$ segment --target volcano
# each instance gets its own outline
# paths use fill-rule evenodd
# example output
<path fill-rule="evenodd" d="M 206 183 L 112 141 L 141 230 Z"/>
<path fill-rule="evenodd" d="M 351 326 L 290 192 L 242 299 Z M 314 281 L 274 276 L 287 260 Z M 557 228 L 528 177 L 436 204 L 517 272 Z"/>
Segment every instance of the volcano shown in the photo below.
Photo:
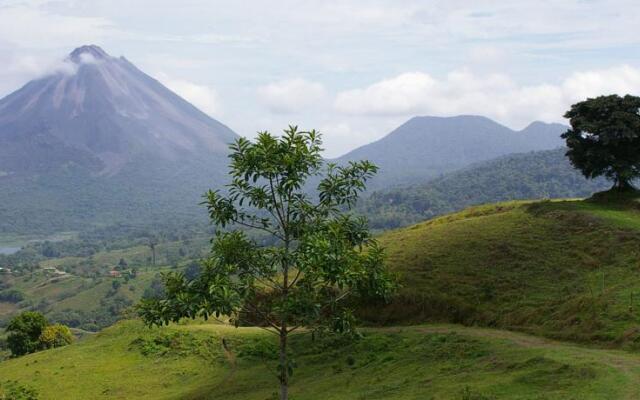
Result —
<path fill-rule="evenodd" d="M 112 57 L 98 46 L 90 45 L 77 48 L 65 59 L 64 68 L 48 76 L 32 81 L 0 101 L 0 169 L 7 175 L 50 170 L 71 163 L 82 166 L 98 174 L 114 174 L 126 167 L 128 163 L 140 157 L 171 161 L 192 157 L 225 155 L 227 144 L 238 136 L 229 128 L 210 117 L 137 68 L 124 57 Z"/>
<path fill-rule="evenodd" d="M 0 232 L 27 233 L 33 230 L 76 229 L 106 222 L 146 220 L 180 214 L 186 209 L 194 210 L 205 190 L 220 184 L 225 175 L 228 145 L 238 137 L 231 129 L 204 113 L 135 66 L 125 58 L 111 56 L 98 46 L 89 45 L 76 48 L 64 59 L 63 67 L 48 75 L 29 82 L 20 89 L 0 100 Z"/>

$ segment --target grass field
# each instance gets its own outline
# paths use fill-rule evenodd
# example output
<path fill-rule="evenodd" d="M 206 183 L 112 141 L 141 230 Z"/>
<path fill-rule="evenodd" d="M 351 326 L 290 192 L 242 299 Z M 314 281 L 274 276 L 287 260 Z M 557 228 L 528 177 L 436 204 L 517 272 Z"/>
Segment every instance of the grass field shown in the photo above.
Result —
<path fill-rule="evenodd" d="M 360 315 L 371 322 L 392 325 L 434 321 L 484 325 L 528 332 L 544 336 L 605 345 L 638 348 L 640 344 L 640 213 L 635 202 L 620 204 L 608 204 L 580 201 L 545 201 L 541 202 L 515 202 L 475 207 L 381 235 L 381 242 L 387 249 L 390 266 L 399 273 L 403 284 L 400 294 L 391 306 L 376 305 L 364 308 Z"/>
<path fill-rule="evenodd" d="M 365 330 L 363 338 L 352 343 L 330 337 L 319 338 L 314 341 L 307 335 L 297 337 L 292 341 L 298 367 L 294 372 L 291 396 L 295 399 L 453 399 L 632 399 L 640 397 L 640 357 L 620 351 L 589 349 L 504 331 L 446 325 L 427 325 L 409 327 Z M 70 346 L 47 351 L 0 363 L 0 377 L 4 380 L 16 380 L 38 391 L 42 399 L 248 399 L 263 400 L 271 398 L 277 387 L 273 372 L 276 341 L 272 334 L 253 328 L 234 328 L 220 325 L 202 324 L 149 329 L 134 321 L 125 321 Z M 227 348 L 222 345 L 222 337 L 226 338 Z"/>
<path fill-rule="evenodd" d="M 367 304 L 358 311 L 368 325 L 361 340 L 351 343 L 328 337 L 312 340 L 306 336 L 295 337 L 293 346 L 298 366 L 293 377 L 292 399 L 640 399 L 640 272 L 640 208 L 632 198 L 621 202 L 568 201 L 512 202 L 475 207 L 381 235 L 380 240 L 387 249 L 389 266 L 399 274 L 402 285 L 392 304 Z M 276 389 L 273 337 L 262 330 L 201 323 L 150 329 L 135 321 L 124 321 L 73 345 L 0 363 L 0 381 L 15 380 L 38 391 L 43 399 L 69 398 L 212 399 L 271 399 Z M 87 310 L 98 307 L 112 283 L 108 278 L 91 287 L 78 276 L 39 286 L 26 282 L 15 284 L 32 298 L 55 298 L 51 310 L 79 309 Z M 142 271 L 139 277 L 118 289 L 135 301 L 156 271 Z M 110 262 L 121 254 L 100 255 Z M 16 311 L 4 306 L 4 312 Z"/>

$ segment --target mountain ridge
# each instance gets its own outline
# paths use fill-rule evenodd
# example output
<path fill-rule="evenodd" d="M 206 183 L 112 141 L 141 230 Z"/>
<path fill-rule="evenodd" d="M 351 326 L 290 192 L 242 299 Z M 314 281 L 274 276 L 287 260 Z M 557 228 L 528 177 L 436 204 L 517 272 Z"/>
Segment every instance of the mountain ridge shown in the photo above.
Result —
<path fill-rule="evenodd" d="M 559 134 L 566 130 L 565 125 L 535 121 L 520 131 L 515 131 L 486 117 L 473 115 L 460 115 L 452 117 L 437 117 L 429 116 L 413 117 L 381 139 L 353 150 L 334 160 L 339 163 L 362 159 L 367 159 L 380 167 L 380 174 L 372 180 L 372 189 L 427 181 L 444 173 L 453 171 L 480 161 L 484 161 L 508 154 L 540 150 L 549 150 L 563 145 Z"/>

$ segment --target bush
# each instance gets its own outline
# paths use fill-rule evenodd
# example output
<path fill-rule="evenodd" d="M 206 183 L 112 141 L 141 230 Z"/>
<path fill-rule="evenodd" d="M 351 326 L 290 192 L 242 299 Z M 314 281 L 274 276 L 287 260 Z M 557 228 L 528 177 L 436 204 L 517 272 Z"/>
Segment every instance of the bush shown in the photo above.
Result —
<path fill-rule="evenodd" d="M 0 383 L 0 399 L 5 400 L 37 400 L 38 396 L 37 392 L 33 389 L 23 385 L 16 381 L 5 381 Z"/>
<path fill-rule="evenodd" d="M 65 346 L 72 343 L 73 339 L 73 336 L 70 330 L 67 326 L 59 324 L 53 324 L 55 325 L 50 325 L 44 328 L 40 336 L 39 340 L 41 344 L 42 348 L 48 349 L 52 348 Z"/>
<path fill-rule="evenodd" d="M 40 349 L 41 345 L 39 339 L 43 329 L 49 324 L 44 316 L 38 312 L 23 312 L 11 320 L 7 327 L 7 331 L 9 334 L 7 338 L 7 345 L 13 355 L 16 356 L 32 353 Z"/>
<path fill-rule="evenodd" d="M 35 352 L 44 349 L 64 346 L 73 342 L 73 335 L 67 326 L 59 324 L 49 325 L 48 322 L 42 314 L 38 312 L 24 312 L 11 320 L 7 327 L 8 336 L 6 341 L 7 345 L 13 356 L 18 356 Z"/>

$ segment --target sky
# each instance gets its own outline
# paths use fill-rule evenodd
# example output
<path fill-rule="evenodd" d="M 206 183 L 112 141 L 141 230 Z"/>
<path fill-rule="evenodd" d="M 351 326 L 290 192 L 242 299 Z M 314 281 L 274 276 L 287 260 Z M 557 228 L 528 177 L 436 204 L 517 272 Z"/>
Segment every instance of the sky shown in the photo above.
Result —
<path fill-rule="evenodd" d="M 533 121 L 565 122 L 562 116 L 570 105 L 585 98 L 611 93 L 640 95 L 640 0 L 507 0 L 491 1 L 427 0 L 417 1 L 279 0 L 275 1 L 159 0 L 0 0 L 0 97 L 9 94 L 30 80 L 53 72 L 73 49 L 85 44 L 97 44 L 113 56 L 123 56 L 216 119 L 243 136 L 252 137 L 259 131 L 279 132 L 290 124 L 323 132 L 326 157 L 336 157 L 356 147 L 377 140 L 414 115 L 450 116 L 464 114 L 484 115 L 518 131 Z"/>

